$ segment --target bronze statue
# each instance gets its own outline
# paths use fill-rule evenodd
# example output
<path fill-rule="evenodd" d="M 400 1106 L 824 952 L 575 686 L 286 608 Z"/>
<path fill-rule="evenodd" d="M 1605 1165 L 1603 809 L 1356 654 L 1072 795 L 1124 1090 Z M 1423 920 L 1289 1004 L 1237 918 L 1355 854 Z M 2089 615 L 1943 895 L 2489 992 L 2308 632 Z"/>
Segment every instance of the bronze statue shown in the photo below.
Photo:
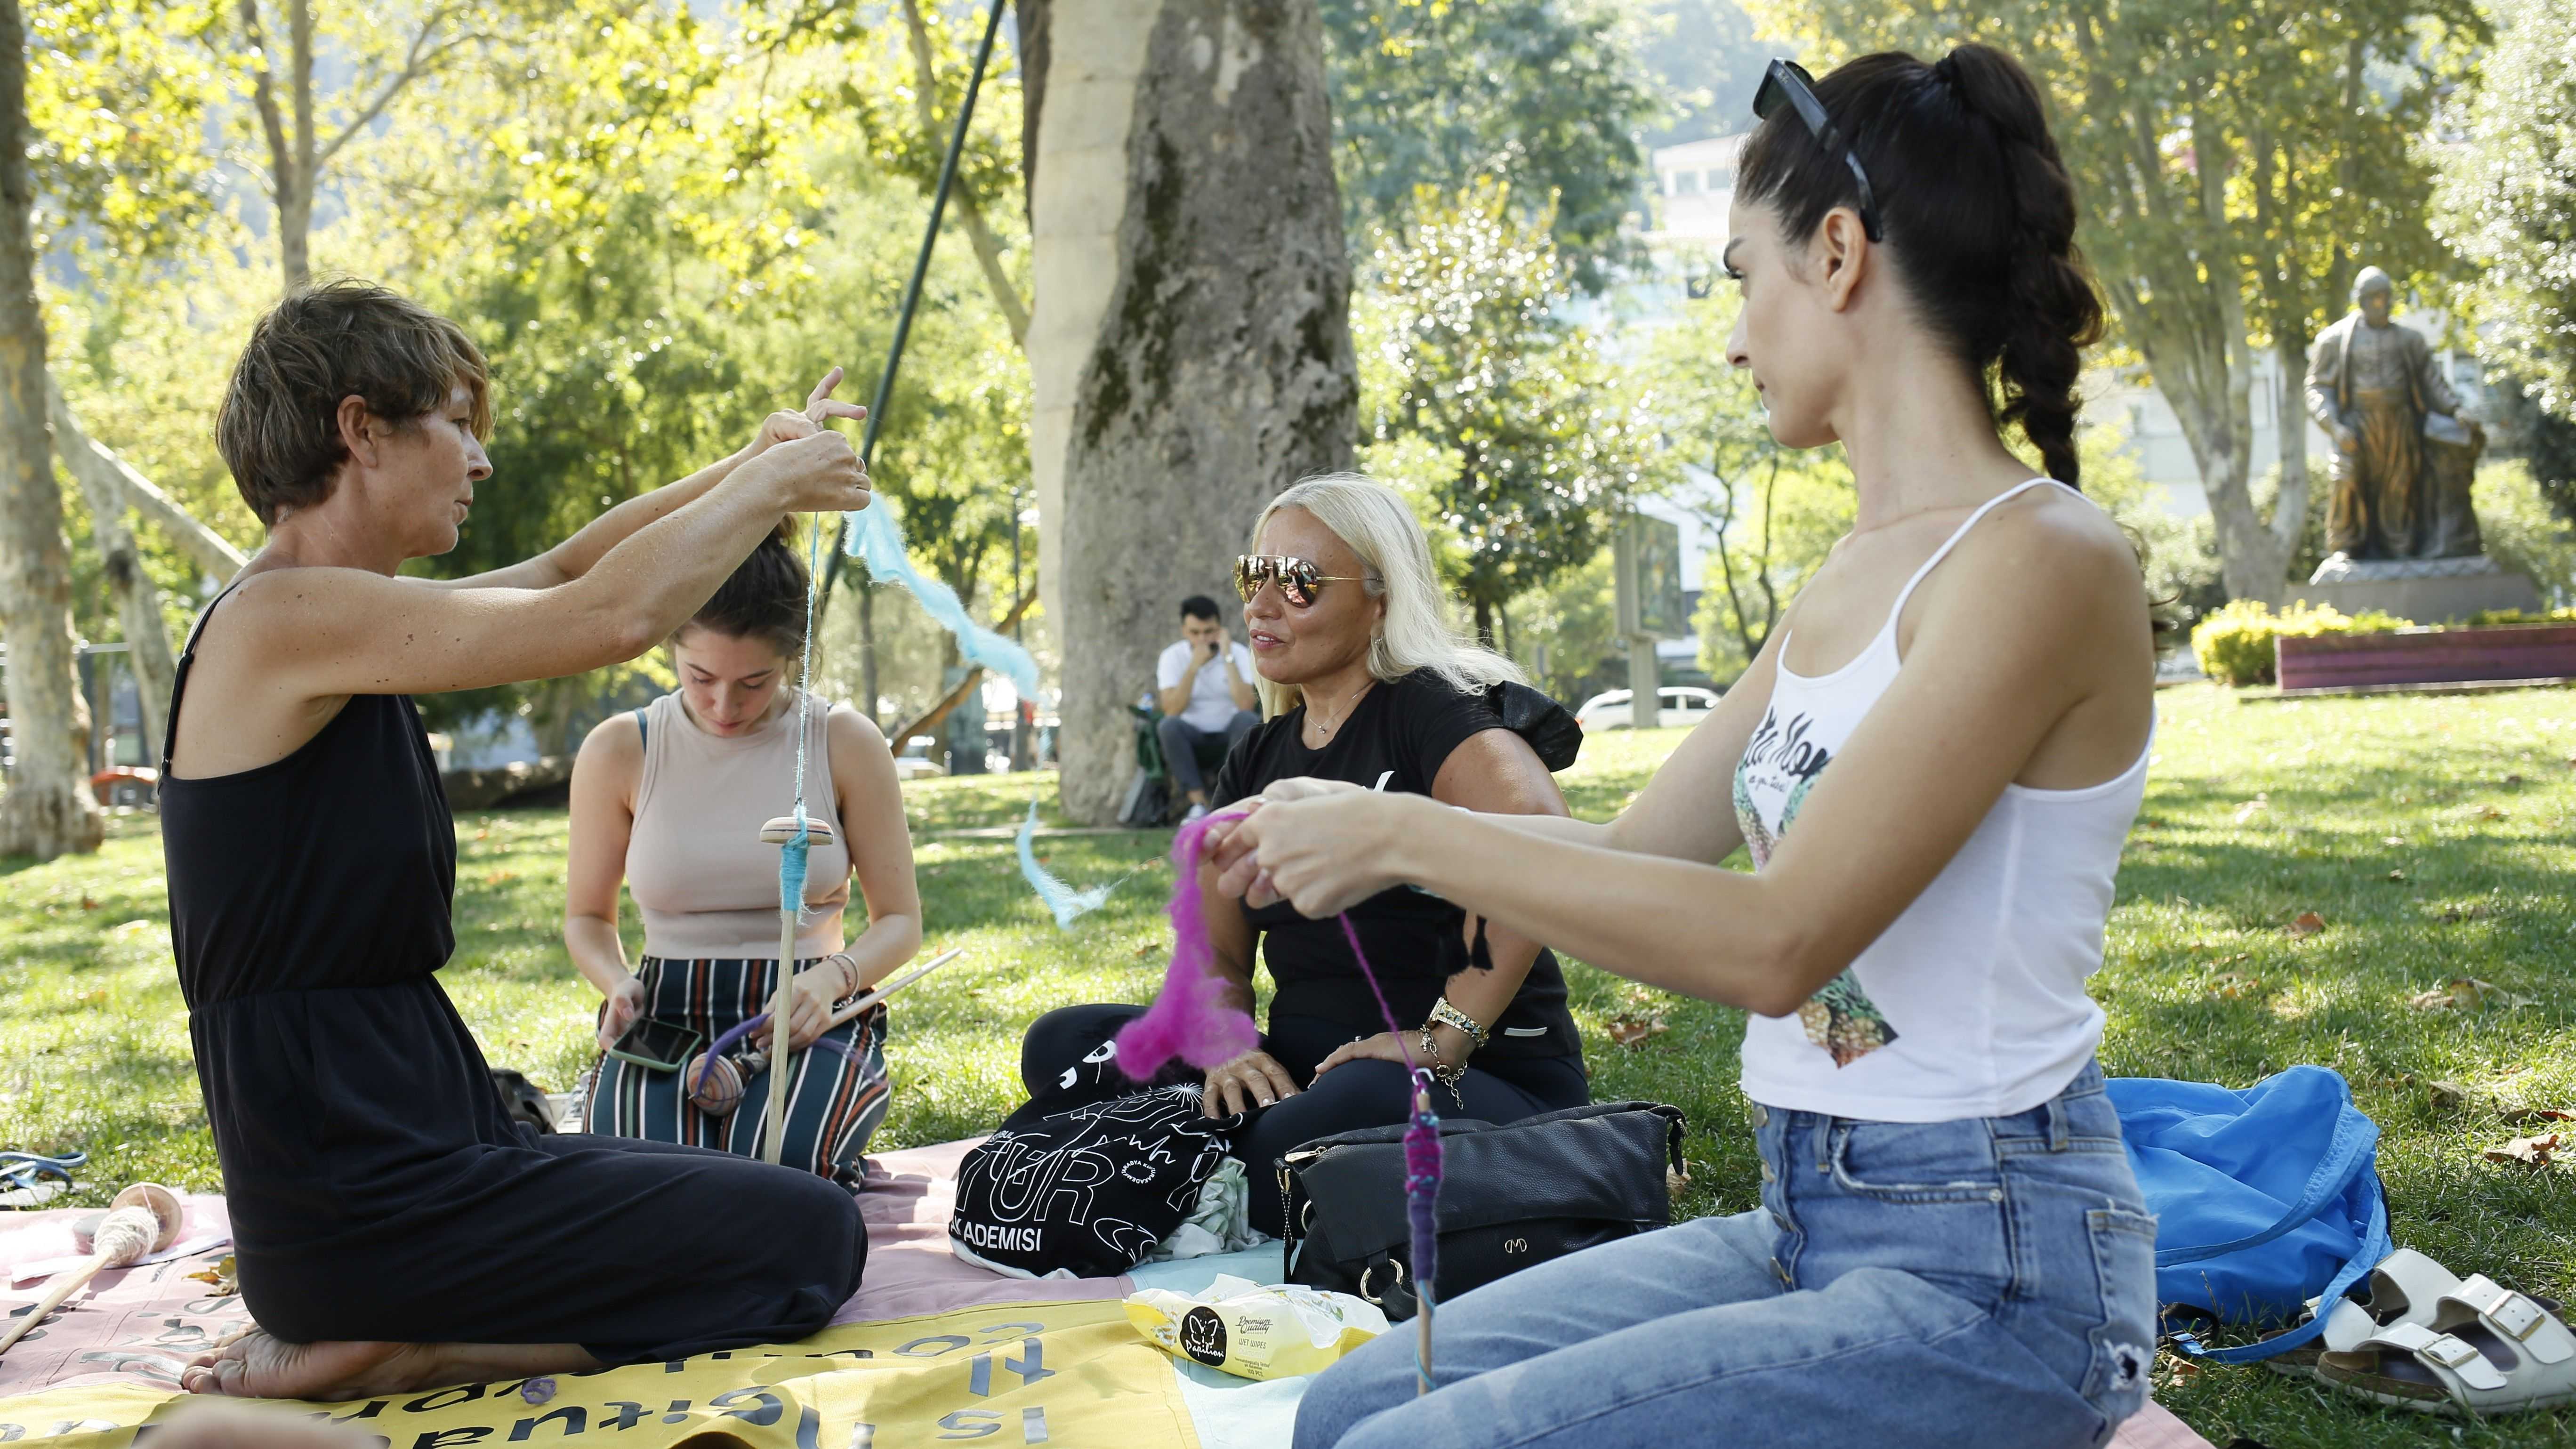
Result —
<path fill-rule="evenodd" d="M 2475 465 L 2467 427 L 2457 416 L 2461 406 L 2420 333 L 2392 322 L 2394 283 L 2386 272 L 2370 266 L 2355 280 L 2352 312 L 2327 327 L 2315 342 L 2304 387 L 2310 412 L 2336 445 L 2326 536 L 2330 567 L 2340 561 L 2441 557 L 2478 553 L 2476 521 L 2467 513 L 2466 477 L 2457 470 Z M 2427 448 L 2427 430 L 2434 430 L 2444 446 Z M 2456 449 L 2469 455 L 2466 465 L 2450 454 Z"/>

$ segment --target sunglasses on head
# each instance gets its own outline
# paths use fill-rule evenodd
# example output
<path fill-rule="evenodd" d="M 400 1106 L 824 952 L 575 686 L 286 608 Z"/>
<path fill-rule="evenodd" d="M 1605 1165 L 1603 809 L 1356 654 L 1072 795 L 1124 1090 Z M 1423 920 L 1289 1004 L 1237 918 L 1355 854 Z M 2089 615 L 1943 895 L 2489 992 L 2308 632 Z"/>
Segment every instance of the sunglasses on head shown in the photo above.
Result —
<path fill-rule="evenodd" d="M 1242 600 L 1249 604 L 1266 584 L 1276 582 L 1286 603 L 1299 608 L 1312 606 L 1325 583 L 1364 581 L 1356 578 L 1324 575 L 1313 561 L 1289 556 L 1247 554 L 1237 557 L 1234 573 L 1235 585 Z"/>
<path fill-rule="evenodd" d="M 1758 120 L 1769 121 L 1784 103 L 1793 108 L 1822 149 L 1830 153 L 1839 151 L 1857 183 L 1859 211 L 1867 238 L 1874 243 L 1884 240 L 1871 184 L 1855 151 L 1846 146 L 1813 88 L 1813 77 L 1795 61 L 1772 59 L 1754 98 L 1753 109 Z"/>

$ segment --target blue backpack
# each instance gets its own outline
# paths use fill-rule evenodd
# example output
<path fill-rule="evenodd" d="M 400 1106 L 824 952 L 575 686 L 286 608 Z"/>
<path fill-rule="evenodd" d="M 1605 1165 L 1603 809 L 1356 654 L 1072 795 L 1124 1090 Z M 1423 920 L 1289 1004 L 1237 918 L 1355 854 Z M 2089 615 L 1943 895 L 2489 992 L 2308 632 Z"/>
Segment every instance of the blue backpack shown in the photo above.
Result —
<path fill-rule="evenodd" d="M 2354 1106 L 2346 1082 L 2333 1070 L 2303 1064 L 2242 1089 L 2150 1078 L 2112 1078 L 2107 1091 L 2121 1121 L 2127 1153 L 2149 1210 L 2158 1216 L 2156 1264 L 2160 1316 L 2182 1351 L 2231 1364 L 2263 1359 L 2308 1342 L 2322 1332 L 2322 1316 L 2288 1333 L 2237 1348 L 2207 1350 L 2181 1326 L 2194 1321 L 2263 1327 L 2299 1321 L 2308 1299 L 2339 1296 L 2394 1250 L 2375 1164 L 2376 1124 Z"/>

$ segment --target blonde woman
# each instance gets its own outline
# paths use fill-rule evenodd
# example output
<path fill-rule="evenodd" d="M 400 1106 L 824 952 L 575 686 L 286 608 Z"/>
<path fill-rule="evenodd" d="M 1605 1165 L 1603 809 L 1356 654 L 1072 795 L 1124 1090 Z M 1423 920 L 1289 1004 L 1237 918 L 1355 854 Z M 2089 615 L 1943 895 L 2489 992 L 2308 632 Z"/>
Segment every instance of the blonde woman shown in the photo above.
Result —
<path fill-rule="evenodd" d="M 1504 658 L 1467 642 L 1447 618 L 1427 547 L 1407 503 L 1392 489 L 1366 478 L 1339 474 L 1296 483 L 1264 509 L 1234 573 L 1269 719 L 1235 746 L 1211 791 L 1213 809 L 1256 794 L 1275 779 L 1314 776 L 1495 813 L 1565 815 L 1565 805 L 1535 747 L 1504 720 L 1534 719 L 1564 739 L 1572 723 Z M 1334 915 L 1307 918 L 1285 903 L 1254 910 L 1215 889 L 1213 870 L 1202 873 L 1201 894 L 1214 952 L 1233 1004 L 1251 1010 L 1256 958 L 1277 986 L 1259 1049 L 1204 1074 L 1205 1114 L 1253 1113 L 1232 1151 L 1263 1177 L 1276 1155 L 1316 1136 L 1402 1122 L 1407 1105 L 1402 1045 L 1420 1050 L 1427 1034 L 1445 1113 L 1500 1123 L 1589 1101 L 1578 1037 L 1555 958 L 1527 938 L 1485 926 L 1441 899 L 1397 888 L 1356 903 L 1348 914 L 1406 1032 L 1403 1045 L 1390 1034 Z M 1040 1017 L 1024 1041 L 1023 1073 L 1032 1097 L 1125 1090 L 1100 1049 L 1142 1007 L 1086 1004 Z M 1253 1225 L 1273 1235 L 1282 1231 L 1275 1194 L 1251 1193 Z"/>

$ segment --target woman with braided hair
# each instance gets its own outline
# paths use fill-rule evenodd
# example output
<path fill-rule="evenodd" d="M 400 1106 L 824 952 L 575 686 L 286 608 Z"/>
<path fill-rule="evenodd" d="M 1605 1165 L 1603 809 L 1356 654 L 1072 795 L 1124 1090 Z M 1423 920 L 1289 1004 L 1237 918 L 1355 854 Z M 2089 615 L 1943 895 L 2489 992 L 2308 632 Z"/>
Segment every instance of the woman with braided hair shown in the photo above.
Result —
<path fill-rule="evenodd" d="M 1438 1386 L 1417 1398 L 1410 1335 L 1380 1338 L 1326 1373 L 1302 1400 L 1300 1446 L 1597 1445 L 1717 1441 L 1766 1445 L 2097 1446 L 2143 1401 L 2154 1345 L 2153 1235 L 2094 1056 L 2105 1019 L 2083 984 L 2100 960 L 2120 848 L 2141 801 L 2152 728 L 2152 625 L 2137 562 L 2118 527 L 2078 492 L 2074 385 L 2102 308 L 2073 244 L 2077 205 L 2031 78 L 2002 52 L 1968 44 L 1933 65 L 1903 54 L 1869 55 L 1817 81 L 1774 61 L 1740 169 L 1724 262 L 1744 294 L 1727 357 L 1751 373 L 1783 445 L 1845 447 L 1857 484 L 1857 518 L 1735 688 L 1613 823 L 1481 814 L 1314 781 L 1280 781 L 1216 844 L 1221 886 L 1319 917 L 1399 884 L 1415 884 L 1506 929 L 1632 978 L 1750 1012 L 1740 1070 L 1761 1159 L 1761 1207 L 1626 1239 L 1535 1267 L 1444 1304 L 1437 1329 Z M 1754 873 L 1720 864 L 1750 846 Z"/>

